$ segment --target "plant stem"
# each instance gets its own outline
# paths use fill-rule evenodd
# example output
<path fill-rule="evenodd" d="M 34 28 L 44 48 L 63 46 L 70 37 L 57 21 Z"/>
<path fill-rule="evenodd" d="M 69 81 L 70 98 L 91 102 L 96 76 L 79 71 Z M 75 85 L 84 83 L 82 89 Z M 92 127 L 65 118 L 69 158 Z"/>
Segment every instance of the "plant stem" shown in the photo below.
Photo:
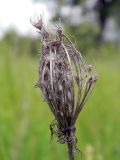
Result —
<path fill-rule="evenodd" d="M 74 158 L 73 147 L 73 143 L 71 142 L 72 143 L 68 143 L 68 147 L 69 157 L 70 160 L 76 160 Z"/>

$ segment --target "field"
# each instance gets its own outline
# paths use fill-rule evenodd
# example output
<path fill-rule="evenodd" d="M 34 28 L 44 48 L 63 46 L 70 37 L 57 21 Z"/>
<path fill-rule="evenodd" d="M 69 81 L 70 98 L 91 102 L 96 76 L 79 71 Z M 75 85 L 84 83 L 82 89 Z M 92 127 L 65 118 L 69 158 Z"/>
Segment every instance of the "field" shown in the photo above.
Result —
<path fill-rule="evenodd" d="M 53 118 L 53 117 L 47 105 L 43 100 L 43 98 L 39 89 L 34 88 L 38 75 L 38 64 L 39 58 L 34 58 L 25 54 L 21 56 L 17 56 L 11 49 L 1 42 L 0 45 L 0 160 L 60 160 L 64 160 L 68 159 L 67 150 L 66 145 L 62 145 L 58 144 L 56 138 L 51 141 L 49 126 Z M 95 62 L 99 78 L 95 89 L 82 112 L 81 113 L 77 122 L 77 129 L 78 145 L 80 149 L 83 153 L 86 160 L 120 160 L 120 84 L 120 55 L 119 51 L 114 48 L 110 47 L 105 47 L 99 51 L 102 53 L 97 53 L 95 57 Z M 93 62 L 88 56 L 88 61 Z M 76 159 L 81 159 L 79 154 Z"/>

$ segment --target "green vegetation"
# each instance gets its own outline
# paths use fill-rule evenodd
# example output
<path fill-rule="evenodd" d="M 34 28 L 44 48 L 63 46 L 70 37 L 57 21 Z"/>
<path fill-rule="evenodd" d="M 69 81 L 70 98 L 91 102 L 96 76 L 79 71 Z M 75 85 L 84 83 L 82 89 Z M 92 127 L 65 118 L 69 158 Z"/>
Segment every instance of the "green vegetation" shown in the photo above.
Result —
<path fill-rule="evenodd" d="M 5 41 L 1 41 L 0 44 L 0 160 L 53 160 L 58 159 L 66 160 L 68 155 L 66 149 L 67 149 L 66 145 L 61 145 L 55 142 L 57 140 L 55 139 L 51 142 L 50 132 L 48 127 L 50 123 L 53 119 L 52 115 L 48 107 L 44 101 L 39 90 L 34 88 L 34 83 L 35 85 L 37 79 L 38 65 L 39 58 L 36 55 L 37 58 L 30 56 L 26 54 L 17 55 L 15 50 L 9 46 L 9 44 Z M 119 86 L 120 79 L 120 75 L 119 71 L 120 65 L 120 54 L 114 45 L 103 46 L 97 50 L 90 49 L 89 54 L 90 59 L 95 53 L 95 62 L 99 78 L 97 85 L 91 97 L 87 103 L 85 107 L 81 113 L 77 122 L 77 129 L 78 145 L 81 150 L 85 156 L 87 160 L 92 156 L 94 158 L 91 160 L 119 160 L 120 154 L 120 126 L 119 128 L 120 118 L 119 114 L 120 112 L 120 84 Z M 80 159 L 80 156 L 76 159 Z"/>

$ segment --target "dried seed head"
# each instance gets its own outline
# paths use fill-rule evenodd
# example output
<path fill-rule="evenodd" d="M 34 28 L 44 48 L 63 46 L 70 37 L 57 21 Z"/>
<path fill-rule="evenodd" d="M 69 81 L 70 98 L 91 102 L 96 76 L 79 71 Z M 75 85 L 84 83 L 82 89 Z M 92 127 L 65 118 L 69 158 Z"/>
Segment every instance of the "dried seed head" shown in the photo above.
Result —
<path fill-rule="evenodd" d="M 43 24 L 41 18 L 34 26 L 41 31 L 40 33 L 43 38 L 41 42 L 42 44 L 42 50 L 41 57 L 39 65 L 39 78 L 37 84 L 37 86 L 41 88 L 43 94 L 51 110 L 55 117 L 55 121 L 50 125 L 51 133 L 57 135 L 59 143 L 76 143 L 75 130 L 75 123 L 80 112 L 85 104 L 88 97 L 91 93 L 93 89 L 97 79 L 97 75 L 92 75 L 92 66 L 86 64 L 81 55 L 76 49 L 75 47 L 69 39 L 60 28 L 57 29 L 56 33 L 56 39 L 47 38 L 51 36 L 44 36 L 52 34 L 47 32 Z M 75 95 L 77 96 L 77 100 L 75 102 Z"/>

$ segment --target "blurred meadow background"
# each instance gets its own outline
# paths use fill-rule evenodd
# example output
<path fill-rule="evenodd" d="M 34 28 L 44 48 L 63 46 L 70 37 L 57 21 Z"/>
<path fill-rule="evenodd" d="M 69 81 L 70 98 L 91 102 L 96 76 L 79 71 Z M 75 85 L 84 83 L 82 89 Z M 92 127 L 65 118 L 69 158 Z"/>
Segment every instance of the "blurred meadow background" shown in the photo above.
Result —
<path fill-rule="evenodd" d="M 67 160 L 68 158 L 66 145 L 61 145 L 57 143 L 57 139 L 55 138 L 51 141 L 49 126 L 51 122 L 54 118 L 42 96 L 40 90 L 35 88 L 34 87 L 38 77 L 38 66 L 40 54 L 40 44 L 39 35 L 30 23 L 30 17 L 32 16 L 33 20 L 41 14 L 45 20 L 46 26 L 64 26 L 65 33 L 70 37 L 87 62 L 94 65 L 99 76 L 95 89 L 88 101 L 85 107 L 81 113 L 77 122 L 77 130 L 78 146 L 84 155 L 83 159 L 90 160 L 120 160 L 120 77 L 120 12 L 120 0 L 64 0 L 32 0 L 19 1 L 11 0 L 0 0 L 0 160 L 63 160 Z M 81 159 L 80 153 L 75 159 Z"/>

